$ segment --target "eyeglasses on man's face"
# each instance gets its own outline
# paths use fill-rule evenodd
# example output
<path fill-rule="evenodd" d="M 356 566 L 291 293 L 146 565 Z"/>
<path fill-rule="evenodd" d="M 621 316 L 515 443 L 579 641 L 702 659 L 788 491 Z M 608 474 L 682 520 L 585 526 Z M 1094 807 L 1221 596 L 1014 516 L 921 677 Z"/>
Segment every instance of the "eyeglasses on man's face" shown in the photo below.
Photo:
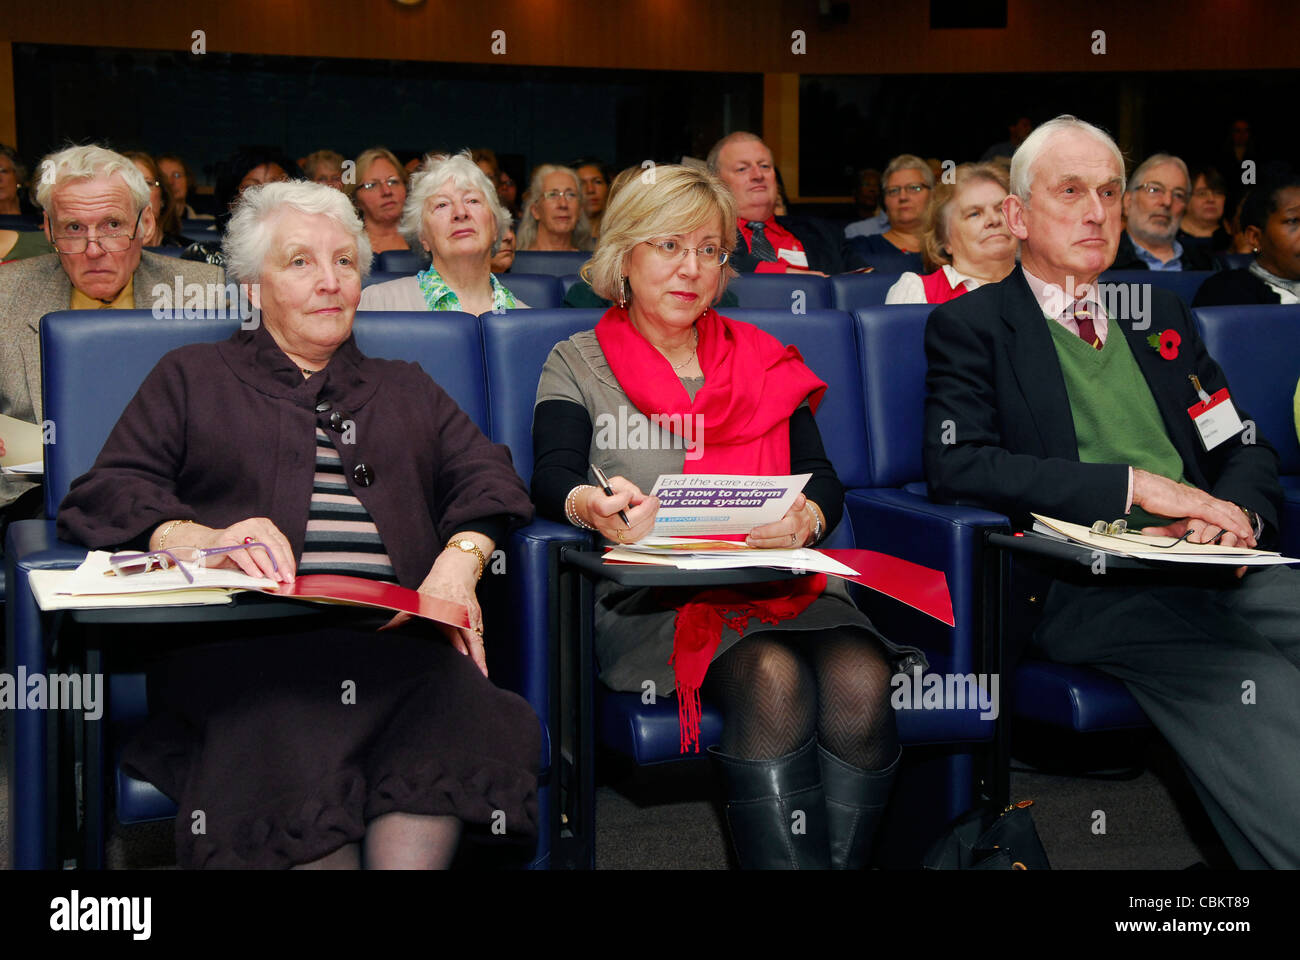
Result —
<path fill-rule="evenodd" d="M 578 197 L 578 193 L 571 189 L 565 190 L 548 190 L 541 195 L 544 200 L 554 202 L 561 198 L 571 202 L 576 201 Z"/>
<path fill-rule="evenodd" d="M 360 184 L 357 188 L 362 191 L 371 191 L 385 184 L 391 190 L 395 190 L 402 185 L 402 180 L 398 177 L 394 176 L 383 180 L 368 181 Z"/>
<path fill-rule="evenodd" d="M 707 243 L 695 248 L 690 248 L 675 239 L 664 239 L 643 241 L 656 250 L 662 260 L 673 262 L 679 262 L 684 260 L 693 249 L 701 266 L 712 268 L 721 268 L 729 259 L 729 252 L 717 243 Z"/>
<path fill-rule="evenodd" d="M 1158 182 L 1152 181 L 1138 185 L 1137 189 L 1156 199 L 1162 200 L 1167 196 L 1172 196 L 1173 202 L 1185 203 L 1189 197 L 1186 189 L 1178 188 L 1171 189 Z"/>
<path fill-rule="evenodd" d="M 79 254 L 87 251 L 89 242 L 96 242 L 104 252 L 120 252 L 128 249 L 136 237 L 143 212 L 143 208 L 137 215 L 137 219 L 130 233 L 122 232 L 123 222 L 114 218 L 105 219 L 94 234 L 88 233 L 82 224 L 73 223 L 61 228 L 70 232 L 58 237 L 52 237 L 52 243 L 57 251 L 64 254 Z"/>
<path fill-rule="evenodd" d="M 926 183 L 913 183 L 900 186 L 894 186 L 886 188 L 884 192 L 887 197 L 895 198 L 905 191 L 912 194 L 918 194 L 931 188 Z"/>

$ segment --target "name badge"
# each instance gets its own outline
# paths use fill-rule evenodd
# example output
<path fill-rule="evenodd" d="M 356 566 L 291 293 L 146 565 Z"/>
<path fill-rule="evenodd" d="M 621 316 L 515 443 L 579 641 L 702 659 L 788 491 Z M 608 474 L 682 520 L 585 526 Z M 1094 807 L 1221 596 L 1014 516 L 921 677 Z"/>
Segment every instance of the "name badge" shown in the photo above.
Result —
<path fill-rule="evenodd" d="M 793 250 L 784 248 L 777 251 L 778 257 L 793 266 L 808 269 L 808 264 L 807 258 L 805 252 L 801 250 Z"/>
<path fill-rule="evenodd" d="M 1240 433 L 1245 428 L 1225 387 L 1210 395 L 1201 394 L 1207 397 L 1187 409 L 1197 430 L 1203 446 L 1207 452 Z"/>

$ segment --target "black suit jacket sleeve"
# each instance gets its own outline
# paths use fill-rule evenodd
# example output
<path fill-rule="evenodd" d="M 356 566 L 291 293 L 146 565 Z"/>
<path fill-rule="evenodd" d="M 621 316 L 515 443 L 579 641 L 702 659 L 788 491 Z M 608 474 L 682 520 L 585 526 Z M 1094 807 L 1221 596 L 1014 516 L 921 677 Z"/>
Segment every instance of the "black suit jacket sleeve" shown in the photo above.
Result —
<path fill-rule="evenodd" d="M 925 346 L 928 363 L 924 448 L 924 463 L 931 496 L 938 501 L 985 506 L 1024 522 L 1031 511 L 1080 523 L 1124 516 L 1128 486 L 1128 465 L 1079 463 L 1077 457 L 1049 456 L 1036 436 L 1032 417 L 1015 385 L 1004 343 L 992 328 L 999 320 L 980 322 L 966 312 L 939 308 L 932 313 L 926 327 Z M 1067 427 L 1073 445 L 1073 423 Z"/>
<path fill-rule="evenodd" d="M 1080 463 L 1067 391 L 1046 320 L 1018 269 L 1003 283 L 989 285 L 933 310 L 924 337 L 928 361 L 924 456 L 931 493 L 935 500 L 986 505 L 1023 522 L 1030 510 L 1078 523 L 1123 517 L 1128 488 L 1128 464 Z M 1174 294 L 1151 287 L 1148 317 L 1140 323 L 1120 318 L 1111 320 L 1110 336 L 1124 335 L 1150 389 L 1169 437 L 1183 461 L 1186 480 L 1217 497 L 1255 510 L 1273 530 L 1277 528 L 1281 497 L 1275 449 L 1252 431 L 1205 452 L 1186 409 L 1197 399 L 1188 377 L 1194 373 L 1210 394 L 1229 384 L 1197 333 L 1190 311 Z M 1180 338 L 1178 356 L 1167 360 L 1147 343 L 1148 336 L 1172 328 Z M 1250 415 L 1238 406 L 1243 422 Z"/>

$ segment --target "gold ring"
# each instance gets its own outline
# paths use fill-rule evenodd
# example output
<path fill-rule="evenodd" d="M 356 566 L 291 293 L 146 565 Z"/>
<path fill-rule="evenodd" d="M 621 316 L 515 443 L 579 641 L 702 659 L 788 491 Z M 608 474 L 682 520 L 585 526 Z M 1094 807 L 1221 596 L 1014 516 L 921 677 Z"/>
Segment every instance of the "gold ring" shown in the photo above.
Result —
<path fill-rule="evenodd" d="M 616 537 L 619 543 L 624 543 L 624 531 L 621 529 L 616 529 Z"/>

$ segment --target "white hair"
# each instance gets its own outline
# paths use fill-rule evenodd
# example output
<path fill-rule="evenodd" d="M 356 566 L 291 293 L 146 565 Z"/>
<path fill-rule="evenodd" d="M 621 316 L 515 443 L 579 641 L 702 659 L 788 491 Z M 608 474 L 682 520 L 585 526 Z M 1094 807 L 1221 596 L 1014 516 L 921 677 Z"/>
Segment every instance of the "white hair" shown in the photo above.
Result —
<path fill-rule="evenodd" d="M 143 175 L 131 160 L 116 152 L 96 145 L 70 146 L 44 157 L 37 168 L 35 194 L 37 203 L 43 210 L 50 211 L 50 199 L 55 188 L 70 180 L 89 180 L 101 177 L 121 176 L 131 196 L 138 214 L 151 203 L 151 191 Z"/>
<path fill-rule="evenodd" d="M 1133 173 L 1128 186 L 1128 191 L 1134 191 L 1145 182 L 1148 171 L 1153 167 L 1168 163 L 1173 164 L 1181 170 L 1190 192 L 1192 183 L 1188 168 L 1184 161 L 1179 157 L 1165 153 L 1157 153 L 1144 160 Z"/>
<path fill-rule="evenodd" d="M 516 229 L 516 251 L 530 250 L 538 235 L 538 220 L 532 213 L 532 205 L 541 205 L 544 179 L 554 173 L 563 173 L 574 182 L 574 191 L 578 194 L 576 224 L 572 234 L 572 245 L 580 251 L 592 248 L 590 222 L 582 202 L 582 184 L 575 170 L 566 166 L 551 164 L 542 164 L 534 169 L 529 186 L 522 199 L 520 221 Z"/>
<path fill-rule="evenodd" d="M 222 244 L 226 259 L 226 273 L 237 282 L 251 283 L 259 280 L 270 250 L 275 222 L 287 207 L 309 215 L 324 215 L 333 219 L 349 234 L 357 248 L 358 265 L 363 279 L 369 274 L 372 248 L 360 218 L 350 200 L 341 192 L 326 185 L 302 180 L 269 182 L 246 189 L 236 202 Z"/>
<path fill-rule="evenodd" d="M 1010 175 L 1010 192 L 1018 197 L 1027 205 L 1029 201 L 1033 175 L 1033 168 L 1049 141 L 1057 134 L 1068 131 L 1077 131 L 1091 136 L 1106 146 L 1113 155 L 1123 188 L 1125 165 L 1121 151 L 1113 139 L 1101 128 L 1070 115 L 1060 115 L 1034 129 L 1016 150 L 1011 160 Z"/>
<path fill-rule="evenodd" d="M 414 245 L 422 239 L 425 203 L 449 182 L 458 190 L 474 189 L 482 193 L 497 225 L 496 235 L 490 251 L 493 256 L 498 251 L 501 240 L 512 224 L 512 217 L 499 200 L 495 186 L 473 159 L 469 148 L 454 155 L 441 154 L 429 157 L 411 177 L 405 205 L 398 229 Z"/>

